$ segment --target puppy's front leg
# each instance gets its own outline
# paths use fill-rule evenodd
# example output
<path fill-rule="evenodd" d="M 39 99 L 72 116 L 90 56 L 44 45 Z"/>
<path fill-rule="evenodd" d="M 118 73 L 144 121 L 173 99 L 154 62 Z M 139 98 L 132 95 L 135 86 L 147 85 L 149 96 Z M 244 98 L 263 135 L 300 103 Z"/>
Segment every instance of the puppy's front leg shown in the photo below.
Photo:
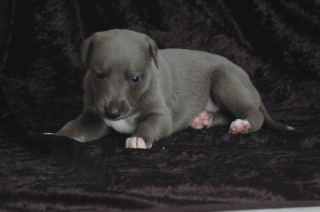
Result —
<path fill-rule="evenodd" d="M 170 116 L 167 114 L 150 114 L 144 121 L 138 124 L 137 128 L 131 137 L 126 140 L 126 148 L 138 148 L 142 149 L 151 148 L 153 143 L 164 137 L 169 135 L 171 131 L 172 126 L 172 122 Z"/>
<path fill-rule="evenodd" d="M 85 142 L 95 140 L 100 138 L 108 134 L 109 130 L 107 126 L 105 124 L 102 118 L 98 116 L 95 112 L 89 109 L 84 109 L 82 113 L 74 120 L 70 121 L 63 126 L 55 135 L 68 137 L 72 139 L 74 139 L 80 142 Z"/>

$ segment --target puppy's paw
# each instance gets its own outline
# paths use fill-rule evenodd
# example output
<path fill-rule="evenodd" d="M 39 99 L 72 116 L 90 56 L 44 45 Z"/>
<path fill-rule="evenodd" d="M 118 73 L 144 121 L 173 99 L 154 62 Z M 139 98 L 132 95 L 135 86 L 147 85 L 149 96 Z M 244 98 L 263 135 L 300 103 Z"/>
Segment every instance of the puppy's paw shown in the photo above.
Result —
<path fill-rule="evenodd" d="M 142 138 L 138 137 L 129 137 L 131 138 L 127 138 L 125 144 L 125 148 L 143 149 L 147 149 L 147 147 L 146 143 Z"/>
<path fill-rule="evenodd" d="M 205 127 L 209 127 L 212 121 L 212 118 L 209 118 L 208 113 L 205 111 L 203 111 L 199 113 L 189 124 L 190 127 L 194 129 L 201 129 Z"/>
<path fill-rule="evenodd" d="M 234 134 L 240 133 L 245 134 L 247 134 L 249 130 L 251 127 L 250 123 L 246 120 L 238 119 L 234 121 L 233 121 L 230 126 L 229 133 Z"/>

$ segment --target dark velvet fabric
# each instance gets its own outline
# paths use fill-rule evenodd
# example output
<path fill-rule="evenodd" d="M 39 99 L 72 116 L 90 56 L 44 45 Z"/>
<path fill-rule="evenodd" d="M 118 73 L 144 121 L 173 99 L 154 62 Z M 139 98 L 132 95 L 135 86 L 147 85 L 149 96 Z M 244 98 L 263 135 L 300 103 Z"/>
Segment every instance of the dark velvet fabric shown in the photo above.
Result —
<path fill-rule="evenodd" d="M 3 0 L 1 7 L 1 83 L 0 98 L 1 102 L 0 141 L 0 209 L 5 210 L 35 211 L 39 210 L 102 211 L 113 211 L 135 209 L 145 211 L 198 211 L 295 206 L 300 205 L 320 205 L 320 58 L 320 1 L 279 0 L 275 1 L 257 0 L 199 0 L 195 1 L 179 0 L 164 1 L 112 0 L 49 0 L 15 1 Z M 83 93 L 81 83 L 84 72 L 79 55 L 79 47 L 83 39 L 95 32 L 114 28 L 126 28 L 146 33 L 156 40 L 160 48 L 184 48 L 201 50 L 224 55 L 245 69 L 260 92 L 267 108 L 275 119 L 288 123 L 297 129 L 292 132 L 279 132 L 264 127 L 258 132 L 247 135 L 229 135 L 226 128 L 198 130 L 186 129 L 156 143 L 151 150 L 131 150 L 123 148 L 126 136 L 115 133 L 98 141 L 83 144 L 64 138 L 42 136 L 40 132 L 57 130 L 67 121 L 76 117 L 81 111 Z"/>

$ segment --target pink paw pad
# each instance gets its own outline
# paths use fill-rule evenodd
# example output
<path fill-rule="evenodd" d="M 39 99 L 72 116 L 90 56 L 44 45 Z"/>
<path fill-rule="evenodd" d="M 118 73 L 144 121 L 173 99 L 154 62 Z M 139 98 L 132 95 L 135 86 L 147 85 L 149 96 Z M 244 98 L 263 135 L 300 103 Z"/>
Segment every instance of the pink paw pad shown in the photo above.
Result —
<path fill-rule="evenodd" d="M 129 137 L 131 138 L 127 138 L 125 144 L 125 148 L 143 149 L 146 149 L 147 147 L 145 142 L 142 138 L 138 137 Z"/>
<path fill-rule="evenodd" d="M 247 134 L 249 130 L 251 127 L 250 123 L 246 120 L 238 119 L 234 121 L 233 121 L 230 126 L 229 133 L 234 134 L 240 133 L 245 134 Z"/>
<path fill-rule="evenodd" d="M 202 128 L 210 126 L 212 120 L 209 117 L 207 112 L 205 111 L 203 111 L 199 113 L 189 124 L 190 127 L 196 129 L 202 129 Z"/>

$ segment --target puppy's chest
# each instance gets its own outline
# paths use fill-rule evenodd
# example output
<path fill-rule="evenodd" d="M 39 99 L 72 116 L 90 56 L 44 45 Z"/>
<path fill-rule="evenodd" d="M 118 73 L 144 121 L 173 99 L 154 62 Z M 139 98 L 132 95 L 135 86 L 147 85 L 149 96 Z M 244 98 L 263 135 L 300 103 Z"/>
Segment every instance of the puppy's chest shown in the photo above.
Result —
<path fill-rule="evenodd" d="M 130 134 L 133 133 L 137 126 L 136 117 L 137 119 L 138 114 L 130 116 L 128 118 L 115 121 L 107 120 L 109 119 L 104 119 L 105 124 L 109 127 L 120 133 L 126 134 Z"/>

